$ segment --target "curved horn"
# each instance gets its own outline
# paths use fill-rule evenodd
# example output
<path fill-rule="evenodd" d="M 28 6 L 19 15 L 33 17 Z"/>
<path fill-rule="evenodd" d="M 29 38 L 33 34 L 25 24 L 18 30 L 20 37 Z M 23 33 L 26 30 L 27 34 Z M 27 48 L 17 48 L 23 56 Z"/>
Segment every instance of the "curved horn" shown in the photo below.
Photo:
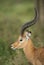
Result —
<path fill-rule="evenodd" d="M 33 25 L 37 22 L 38 17 L 38 13 L 35 7 L 35 16 L 33 20 L 26 23 L 22 26 L 21 30 L 21 34 L 22 36 L 24 32 L 26 28 L 27 28 Z"/>

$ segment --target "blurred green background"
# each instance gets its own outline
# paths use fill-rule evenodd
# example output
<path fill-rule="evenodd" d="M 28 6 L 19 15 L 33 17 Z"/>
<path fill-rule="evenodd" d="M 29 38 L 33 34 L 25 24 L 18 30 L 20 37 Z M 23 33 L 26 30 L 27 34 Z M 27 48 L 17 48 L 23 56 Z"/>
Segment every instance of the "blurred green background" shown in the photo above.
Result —
<path fill-rule="evenodd" d="M 17 39 L 20 33 L 20 29 L 22 25 L 23 24 L 28 21 L 33 19 L 35 15 L 34 11 L 35 3 L 34 5 L 34 0 L 0 0 L 0 65 L 29 65 L 29 64 L 26 58 L 22 49 L 20 50 L 13 51 L 10 47 L 11 43 L 15 42 Z M 41 27 L 39 30 L 39 24 L 37 21 L 37 24 L 36 24 L 30 28 L 28 29 L 32 31 L 32 39 L 34 43 L 34 44 L 36 47 L 43 46 L 44 44 L 43 45 L 44 41 L 44 36 L 43 35 L 44 29 Z"/>

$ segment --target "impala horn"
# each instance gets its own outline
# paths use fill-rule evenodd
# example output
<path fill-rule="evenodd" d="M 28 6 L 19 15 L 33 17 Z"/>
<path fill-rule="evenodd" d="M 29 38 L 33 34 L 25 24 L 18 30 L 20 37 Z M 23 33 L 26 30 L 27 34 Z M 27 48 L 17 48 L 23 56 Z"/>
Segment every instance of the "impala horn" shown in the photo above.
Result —
<path fill-rule="evenodd" d="M 21 35 L 23 36 L 25 29 L 28 29 L 26 28 L 30 27 L 36 23 L 38 19 L 38 12 L 36 8 L 34 8 L 35 12 L 35 16 L 33 20 L 28 22 L 23 25 L 22 24 L 21 31 Z"/>

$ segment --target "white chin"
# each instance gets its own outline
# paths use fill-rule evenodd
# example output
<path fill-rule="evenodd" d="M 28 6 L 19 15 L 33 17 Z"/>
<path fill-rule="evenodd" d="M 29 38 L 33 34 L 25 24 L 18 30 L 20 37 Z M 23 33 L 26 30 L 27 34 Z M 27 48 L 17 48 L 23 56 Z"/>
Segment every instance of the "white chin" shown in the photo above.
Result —
<path fill-rule="evenodd" d="M 16 50 L 16 48 L 11 47 L 11 49 Z"/>

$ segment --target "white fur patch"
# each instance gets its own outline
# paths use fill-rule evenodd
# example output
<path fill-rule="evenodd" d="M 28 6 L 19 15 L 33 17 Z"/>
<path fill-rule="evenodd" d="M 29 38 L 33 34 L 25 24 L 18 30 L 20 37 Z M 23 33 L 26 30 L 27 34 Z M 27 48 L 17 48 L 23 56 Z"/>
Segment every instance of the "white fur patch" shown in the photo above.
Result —
<path fill-rule="evenodd" d="M 26 37 L 27 41 L 30 37 L 31 35 L 31 33 L 27 33 Z"/>

